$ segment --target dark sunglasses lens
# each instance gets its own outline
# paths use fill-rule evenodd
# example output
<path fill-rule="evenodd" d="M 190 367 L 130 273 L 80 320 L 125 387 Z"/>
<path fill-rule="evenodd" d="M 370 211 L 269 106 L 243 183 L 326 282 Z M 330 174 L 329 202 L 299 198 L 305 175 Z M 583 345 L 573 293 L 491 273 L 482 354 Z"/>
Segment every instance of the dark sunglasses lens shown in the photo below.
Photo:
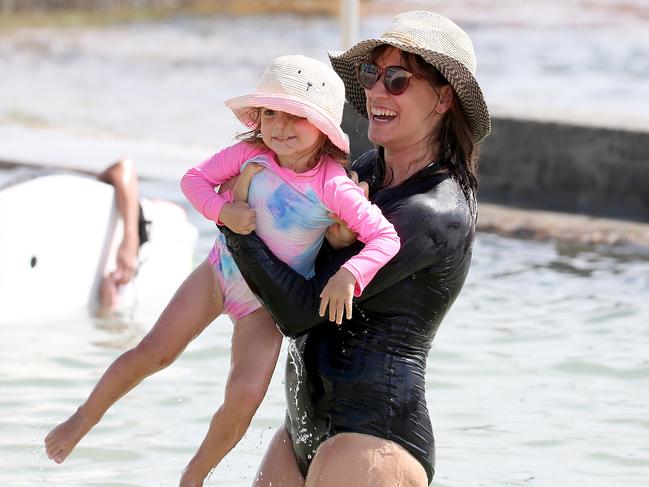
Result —
<path fill-rule="evenodd" d="M 390 93 L 394 95 L 398 95 L 404 92 L 408 86 L 409 80 L 408 72 L 402 69 L 396 68 L 386 70 L 385 77 L 385 84 L 387 89 Z"/>
<path fill-rule="evenodd" d="M 360 85 L 364 88 L 370 90 L 375 84 L 380 77 L 380 73 L 378 69 L 375 65 L 368 63 L 363 63 L 359 65 L 357 74 L 358 80 Z"/>

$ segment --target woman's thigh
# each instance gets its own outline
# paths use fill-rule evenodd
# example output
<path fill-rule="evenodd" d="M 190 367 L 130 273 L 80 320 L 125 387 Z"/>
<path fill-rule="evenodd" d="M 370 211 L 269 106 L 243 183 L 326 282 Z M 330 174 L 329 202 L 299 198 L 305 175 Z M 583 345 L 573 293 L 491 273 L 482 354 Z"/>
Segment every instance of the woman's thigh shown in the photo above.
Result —
<path fill-rule="evenodd" d="M 304 487 L 305 483 L 304 479 L 299 470 L 294 454 L 291 440 L 284 426 L 281 426 L 276 432 L 267 449 L 252 486 L 255 487 Z"/>
<path fill-rule="evenodd" d="M 370 435 L 355 433 L 341 433 L 325 441 L 318 449 L 309 469 L 305 485 L 307 487 L 336 487 L 343 486 L 366 487 L 427 487 L 428 480 L 423 466 L 405 449 L 394 442 Z"/>

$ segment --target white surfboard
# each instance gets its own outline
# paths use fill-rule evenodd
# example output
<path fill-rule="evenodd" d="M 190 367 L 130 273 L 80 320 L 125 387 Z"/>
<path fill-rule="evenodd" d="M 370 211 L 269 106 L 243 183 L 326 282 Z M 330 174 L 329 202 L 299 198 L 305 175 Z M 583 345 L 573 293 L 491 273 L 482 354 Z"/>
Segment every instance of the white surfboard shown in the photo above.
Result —
<path fill-rule="evenodd" d="M 122 227 L 116 205 L 112 186 L 88 177 L 65 174 L 38 177 L 0 190 L 0 322 L 12 322 L 58 314 L 97 304 L 101 279 L 109 269 L 122 236 Z M 187 222 L 183 209 L 169 202 L 145 201 L 141 202 L 146 219 L 151 221 L 150 239 L 140 250 L 141 266 L 133 282 L 134 294 L 140 299 L 156 296 L 168 298 L 191 270 L 193 250 L 197 235 L 195 228 Z"/>

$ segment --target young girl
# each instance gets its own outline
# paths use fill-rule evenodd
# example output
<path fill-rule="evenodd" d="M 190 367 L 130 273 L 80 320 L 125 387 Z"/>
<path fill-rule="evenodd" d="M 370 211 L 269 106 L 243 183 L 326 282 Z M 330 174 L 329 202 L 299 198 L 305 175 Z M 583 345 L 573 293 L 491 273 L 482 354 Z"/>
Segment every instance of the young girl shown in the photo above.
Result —
<path fill-rule="evenodd" d="M 194 207 L 209 219 L 245 235 L 254 230 L 288 265 L 306 277 L 313 275 L 314 261 L 328 226 L 333 223 L 330 213 L 347 224 L 365 244 L 364 249 L 344 264 L 323 289 L 321 313 L 329 306 L 329 318 L 340 325 L 344 314 L 350 318 L 352 296 L 358 296 L 375 274 L 399 250 L 399 239 L 393 227 L 347 176 L 342 164 L 349 149 L 348 139 L 340 127 L 344 102 L 344 85 L 332 69 L 320 62 L 303 56 L 284 56 L 275 59 L 265 72 L 254 93 L 226 101 L 239 120 L 251 129 L 239 143 L 223 150 L 187 172 L 181 183 L 182 190 Z M 241 439 L 265 394 L 276 363 L 281 343 L 281 336 L 271 318 L 245 284 L 228 251 L 220 232 L 208 257 L 183 283 L 152 329 L 136 347 L 120 356 L 106 371 L 86 401 L 72 416 L 49 433 L 45 440 L 48 456 L 58 463 L 62 462 L 82 437 L 96 424 L 111 405 L 143 379 L 173 362 L 191 340 L 220 314 L 227 313 L 234 323 L 231 352 L 231 366 L 226 385 L 224 402 L 214 415 L 205 439 L 183 473 L 181 487 L 202 485 L 205 477 Z M 233 191 L 218 195 L 214 188 L 241 174 Z"/>

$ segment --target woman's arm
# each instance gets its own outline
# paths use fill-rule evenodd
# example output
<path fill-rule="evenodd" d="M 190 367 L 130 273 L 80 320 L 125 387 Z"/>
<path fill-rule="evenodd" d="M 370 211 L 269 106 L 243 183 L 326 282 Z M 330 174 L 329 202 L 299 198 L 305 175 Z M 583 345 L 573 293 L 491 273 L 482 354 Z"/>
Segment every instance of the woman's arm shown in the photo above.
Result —
<path fill-rule="evenodd" d="M 287 336 L 297 336 L 328 320 L 318 315 L 319 296 L 330 277 L 348 260 L 362 249 L 363 245 L 359 243 L 335 252 L 328 246 L 323 247 L 316 263 L 316 272 L 314 278 L 306 279 L 277 258 L 254 233 L 245 237 L 223 229 L 230 250 L 244 278 L 251 289 L 261 300 L 274 318 L 283 334 Z M 449 255 L 449 251 L 455 248 L 458 242 L 451 242 L 467 234 L 466 225 L 457 225 L 451 216 L 435 211 L 426 200 L 428 195 L 422 194 L 420 204 L 402 206 L 393 221 L 401 240 L 401 249 L 393 259 L 379 271 L 355 302 L 360 303 L 385 290 L 416 272 L 441 261 Z"/>

